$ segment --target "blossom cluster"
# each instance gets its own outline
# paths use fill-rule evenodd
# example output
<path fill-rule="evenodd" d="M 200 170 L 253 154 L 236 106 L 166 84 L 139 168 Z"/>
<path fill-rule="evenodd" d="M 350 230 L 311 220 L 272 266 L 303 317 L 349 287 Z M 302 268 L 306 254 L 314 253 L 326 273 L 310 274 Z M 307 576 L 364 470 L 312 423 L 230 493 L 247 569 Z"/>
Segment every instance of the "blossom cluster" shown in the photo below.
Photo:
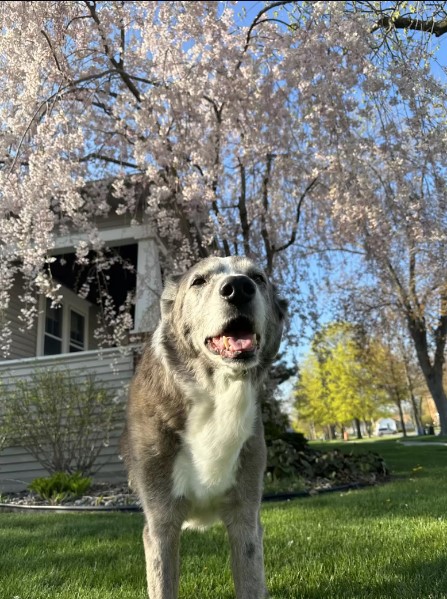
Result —
<path fill-rule="evenodd" d="M 58 283 L 50 276 L 56 238 L 68 232 L 82 233 L 74 250 L 78 264 L 87 264 L 104 250 L 96 223 L 114 214 L 136 223 L 148 219 L 157 231 L 163 270 L 182 270 L 199 257 L 211 254 L 245 253 L 257 258 L 284 288 L 294 307 L 302 305 L 298 283 L 316 254 L 335 247 L 363 252 L 372 274 L 384 273 L 390 279 L 389 256 L 393 258 L 393 270 L 404 286 L 405 258 L 417 255 L 415 275 L 421 288 L 438 290 L 445 262 L 446 134 L 445 91 L 428 66 L 426 45 L 408 42 L 406 61 L 386 61 L 377 49 L 379 32 L 372 33 L 371 14 L 351 10 L 353 2 L 288 2 L 277 14 L 264 8 L 244 17 L 238 2 L 41 2 L 25 3 L 0 2 L 2 33 L 0 41 L 0 163 L 0 315 L 6 315 L 14 277 L 21 275 L 24 285 L 22 319 L 30 327 L 36 315 L 36 296 L 43 293 L 57 303 Z M 125 329 L 131 327 L 131 296 L 118 308 L 105 289 L 100 297 L 104 326 L 96 334 L 103 343 L 121 343 Z M 2 350 L 7 350 L 10 338 L 7 316 L 0 316 Z M 100 190 L 102 181 L 113 180 L 113 203 Z M 146 191 L 142 200 L 135 190 L 138 186 Z M 139 185 L 127 184 L 135 176 Z"/>

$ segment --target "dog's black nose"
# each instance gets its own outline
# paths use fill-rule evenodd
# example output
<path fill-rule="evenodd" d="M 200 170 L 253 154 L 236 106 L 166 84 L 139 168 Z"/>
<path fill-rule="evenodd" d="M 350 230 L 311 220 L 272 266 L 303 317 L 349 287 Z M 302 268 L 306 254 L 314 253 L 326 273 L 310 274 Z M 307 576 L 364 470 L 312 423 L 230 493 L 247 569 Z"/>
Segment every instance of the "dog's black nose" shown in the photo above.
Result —
<path fill-rule="evenodd" d="M 219 291 L 222 298 L 231 303 L 239 305 L 241 304 L 248 303 L 254 296 L 256 292 L 256 287 L 249 277 L 241 275 L 237 276 L 229 276 L 222 284 Z"/>

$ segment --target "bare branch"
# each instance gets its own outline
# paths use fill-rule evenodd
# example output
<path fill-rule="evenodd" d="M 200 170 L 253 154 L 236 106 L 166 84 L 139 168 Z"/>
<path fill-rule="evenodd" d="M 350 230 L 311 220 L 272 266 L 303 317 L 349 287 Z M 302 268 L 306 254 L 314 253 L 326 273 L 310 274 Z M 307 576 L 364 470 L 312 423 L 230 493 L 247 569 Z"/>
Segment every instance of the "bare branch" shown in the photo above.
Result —
<path fill-rule="evenodd" d="M 445 359 L 445 352 L 447 332 L 447 286 L 444 286 L 440 294 L 440 316 L 438 325 L 434 332 L 435 344 L 435 351 L 433 367 L 442 371 L 442 369 Z"/>
<path fill-rule="evenodd" d="M 272 9 L 289 4 L 293 4 L 293 0 L 284 0 L 280 1 L 273 2 L 265 7 L 259 11 L 257 15 L 251 24 L 248 30 L 244 47 L 242 52 L 242 56 L 246 53 L 249 47 L 251 40 L 252 35 L 254 28 L 260 24 L 271 19 L 261 19 L 262 16 Z M 239 69 L 242 63 L 242 57 L 236 67 L 236 71 Z"/>
<path fill-rule="evenodd" d="M 246 172 L 245 167 L 239 159 L 240 178 L 241 184 L 241 192 L 239 198 L 238 207 L 241 225 L 243 239 L 243 243 L 244 251 L 247 256 L 250 255 L 250 240 L 249 242 L 250 225 L 248 221 L 248 217 L 246 203 Z"/>
<path fill-rule="evenodd" d="M 303 202 L 307 195 L 312 189 L 318 181 L 319 175 L 317 175 L 307 186 L 301 195 L 297 205 L 294 226 L 293 226 L 291 235 L 288 241 L 284 244 L 278 247 L 272 245 L 272 251 L 276 253 L 283 251 L 295 243 L 297 236 L 298 228 L 301 216 L 301 210 Z"/>
<path fill-rule="evenodd" d="M 58 69 L 61 73 L 63 72 L 57 56 L 53 46 L 50 38 L 47 33 L 43 30 L 41 30 L 42 35 L 44 36 L 47 42 L 50 49 L 55 62 Z"/>
<path fill-rule="evenodd" d="M 93 152 L 83 156 L 80 160 L 80 162 L 86 162 L 93 159 L 100 160 L 110 163 L 138 170 L 138 165 L 131 163 L 102 154 L 98 152 Z"/>
<path fill-rule="evenodd" d="M 416 251 L 413 244 L 415 243 L 411 242 L 410 254 L 409 259 L 409 288 L 410 298 L 419 316 L 421 317 L 423 316 L 423 312 L 418 298 L 416 286 Z"/>
<path fill-rule="evenodd" d="M 136 100 L 140 103 L 141 101 L 141 96 L 140 92 L 133 82 L 132 79 L 124 69 L 123 66 L 123 59 L 121 55 L 119 62 L 114 58 L 102 28 L 96 9 L 96 2 L 92 1 L 86 1 L 85 3 L 89 11 L 92 18 L 96 24 L 99 33 L 103 43 L 104 51 L 110 62 Z"/>
<path fill-rule="evenodd" d="M 386 15 L 382 15 L 371 30 L 372 33 L 382 28 L 387 30 L 396 29 L 414 30 L 432 34 L 437 37 L 439 37 L 447 33 L 447 17 L 436 22 L 433 18 L 426 20 L 402 16 L 396 18 Z"/>
<path fill-rule="evenodd" d="M 211 104 L 217 121 L 217 131 L 214 145 L 215 149 L 214 165 L 215 173 L 211 185 L 213 192 L 215 199 L 217 195 L 218 181 L 217 169 L 220 163 L 221 146 L 220 129 L 222 121 L 222 114 L 224 103 L 219 107 L 213 99 L 207 96 L 202 96 L 206 101 Z M 231 256 L 231 251 L 227 238 L 222 238 L 222 245 L 224 250 L 225 256 Z M 212 208 L 217 218 L 219 219 L 220 213 L 219 207 L 216 199 L 212 203 Z M 198 165 L 194 165 L 199 171 L 203 176 L 203 171 Z M 215 241 L 216 248 L 219 244 L 217 238 Z"/>
<path fill-rule="evenodd" d="M 261 235 L 263 239 L 266 255 L 267 262 L 266 271 L 268 275 L 271 275 L 273 268 L 273 263 L 274 251 L 273 253 L 267 226 L 265 214 L 267 214 L 269 206 L 269 187 L 272 163 L 274 157 L 272 154 L 268 154 L 266 158 L 266 166 L 262 184 L 262 197 L 263 211 L 261 217 Z"/>

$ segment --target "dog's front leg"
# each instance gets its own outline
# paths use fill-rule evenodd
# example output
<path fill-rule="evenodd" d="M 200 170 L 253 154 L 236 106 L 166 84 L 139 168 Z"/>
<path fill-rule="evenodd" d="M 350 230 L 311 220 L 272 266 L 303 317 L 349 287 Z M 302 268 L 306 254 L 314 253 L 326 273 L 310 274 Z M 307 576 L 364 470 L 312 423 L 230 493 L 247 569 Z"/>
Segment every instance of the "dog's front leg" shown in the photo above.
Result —
<path fill-rule="evenodd" d="M 179 573 L 179 559 L 180 527 L 171 524 L 165 525 L 152 521 L 147 521 L 143 533 L 143 537 L 145 553 L 148 591 L 149 599 L 177 599 L 178 595 Z"/>
<path fill-rule="evenodd" d="M 230 521 L 226 522 L 231 551 L 231 557 L 232 569 L 237 599 L 263 599 L 269 597 L 265 582 L 262 532 L 262 528 L 258 514 L 251 514 L 247 517 L 240 518 L 232 517 Z"/>

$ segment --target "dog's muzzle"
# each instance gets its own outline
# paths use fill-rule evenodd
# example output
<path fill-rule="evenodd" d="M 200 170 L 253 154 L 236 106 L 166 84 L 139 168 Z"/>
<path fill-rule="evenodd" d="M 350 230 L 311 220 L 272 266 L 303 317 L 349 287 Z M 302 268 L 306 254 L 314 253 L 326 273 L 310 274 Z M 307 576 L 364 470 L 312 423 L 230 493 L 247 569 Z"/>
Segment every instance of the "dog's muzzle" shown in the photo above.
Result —
<path fill-rule="evenodd" d="M 255 357 L 259 346 L 260 338 L 255 332 L 252 322 L 247 318 L 242 316 L 231 321 L 225 326 L 219 334 L 206 339 L 205 343 L 209 351 L 216 355 L 220 355 L 222 358 L 231 359 L 248 360 Z"/>
<path fill-rule="evenodd" d="M 260 342 L 260 338 L 256 331 L 253 316 L 253 301 L 256 295 L 256 286 L 250 278 L 244 275 L 232 275 L 225 278 L 218 290 L 220 298 L 224 301 L 232 315 L 217 334 L 209 337 L 205 340 L 206 346 L 210 352 L 223 358 L 234 361 L 248 361 L 256 357 Z"/>

